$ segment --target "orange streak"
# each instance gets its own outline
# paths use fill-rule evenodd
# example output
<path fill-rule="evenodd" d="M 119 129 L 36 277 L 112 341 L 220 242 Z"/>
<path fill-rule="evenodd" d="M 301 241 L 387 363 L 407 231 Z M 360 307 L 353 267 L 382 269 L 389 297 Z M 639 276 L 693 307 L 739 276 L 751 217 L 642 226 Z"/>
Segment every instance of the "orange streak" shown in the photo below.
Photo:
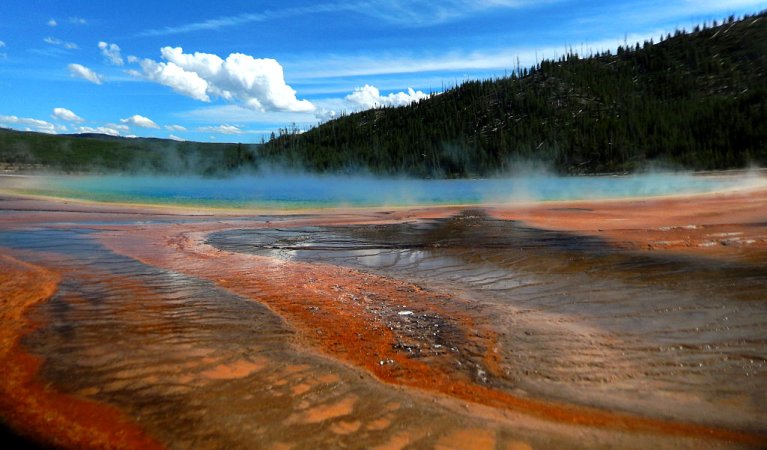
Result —
<path fill-rule="evenodd" d="M 491 352 L 497 335 L 482 326 L 481 320 L 451 304 L 460 300 L 424 291 L 417 286 L 404 282 L 340 267 L 305 263 L 276 261 L 269 258 L 218 251 L 182 233 L 162 237 L 155 232 L 131 233 L 118 239 L 106 238 L 104 243 L 115 251 L 141 260 L 145 263 L 168 268 L 212 281 L 236 294 L 265 304 L 287 319 L 309 343 L 331 355 L 368 370 L 382 381 L 431 391 L 493 407 L 517 411 L 563 423 L 641 432 L 660 433 L 700 438 L 704 437 L 762 447 L 767 445 L 767 437 L 760 434 L 635 416 L 587 407 L 518 397 L 506 392 L 475 384 L 444 362 L 426 363 L 410 358 L 392 347 L 396 340 L 395 334 L 367 309 L 363 302 L 343 299 L 345 293 L 358 298 L 366 296 L 375 298 L 375 304 L 396 308 L 402 305 L 447 317 L 459 325 L 467 340 L 485 349 L 483 358 L 491 372 L 497 367 L 496 356 Z M 380 364 L 390 359 L 397 364 Z"/>
<path fill-rule="evenodd" d="M 143 430 L 117 409 L 106 405 L 57 392 L 38 381 L 37 375 L 43 362 L 41 358 L 29 354 L 23 351 L 19 342 L 22 336 L 34 330 L 35 326 L 26 317 L 25 312 L 30 308 L 53 297 L 60 279 L 60 275 L 44 268 L 23 262 L 6 255 L 0 255 L 0 323 L 0 366 L 5 369 L 0 381 L 0 410 L 5 421 L 18 432 L 37 440 L 47 439 L 46 445 L 65 448 L 93 448 L 126 449 L 130 448 L 159 449 L 164 447 L 146 435 Z"/>

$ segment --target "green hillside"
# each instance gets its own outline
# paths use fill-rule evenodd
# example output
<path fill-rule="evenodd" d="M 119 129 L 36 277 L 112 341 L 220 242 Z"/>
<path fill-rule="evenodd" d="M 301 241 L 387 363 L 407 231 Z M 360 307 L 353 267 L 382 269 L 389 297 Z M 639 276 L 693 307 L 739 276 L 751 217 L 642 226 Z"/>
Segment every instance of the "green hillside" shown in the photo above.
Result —
<path fill-rule="evenodd" d="M 177 174 L 222 175 L 239 170 L 245 170 L 255 167 L 255 146 L 236 144 L 220 144 L 185 142 L 161 139 L 123 138 L 100 135 L 54 135 L 0 129 L 0 169 L 29 171 L 90 172 L 162 173 Z"/>
<path fill-rule="evenodd" d="M 767 164 L 767 16 L 763 13 L 737 20 L 733 17 L 720 24 L 712 23 L 694 30 L 666 36 L 661 42 L 622 46 L 616 54 L 606 53 L 583 59 L 572 53 L 556 61 L 547 61 L 503 79 L 467 82 L 443 93 L 407 107 L 375 109 L 347 115 L 300 134 L 286 129 L 261 149 L 262 157 L 289 166 L 322 172 L 367 170 L 374 173 L 445 177 L 483 176 L 510 171 L 517 162 L 541 161 L 560 173 L 620 172 L 641 169 L 649 164 L 692 169 L 718 169 Z"/>

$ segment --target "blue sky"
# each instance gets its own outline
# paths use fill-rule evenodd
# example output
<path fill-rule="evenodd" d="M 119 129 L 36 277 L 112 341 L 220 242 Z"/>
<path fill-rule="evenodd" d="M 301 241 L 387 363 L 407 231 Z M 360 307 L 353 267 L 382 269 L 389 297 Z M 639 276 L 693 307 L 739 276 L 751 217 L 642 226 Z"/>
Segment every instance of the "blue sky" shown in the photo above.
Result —
<path fill-rule="evenodd" d="M 502 76 L 520 64 L 527 66 L 544 57 L 556 57 L 570 48 L 581 53 L 616 48 L 620 43 L 639 41 L 700 23 L 767 9 L 767 0 L 650 0 L 580 1 L 558 0 L 423 0 L 279 1 L 71 1 L 2 0 L 0 14 L 0 127 L 59 133 L 93 132 L 219 142 L 257 142 L 274 130 L 294 124 L 304 129 L 339 114 L 382 105 L 403 105 L 466 80 Z"/>

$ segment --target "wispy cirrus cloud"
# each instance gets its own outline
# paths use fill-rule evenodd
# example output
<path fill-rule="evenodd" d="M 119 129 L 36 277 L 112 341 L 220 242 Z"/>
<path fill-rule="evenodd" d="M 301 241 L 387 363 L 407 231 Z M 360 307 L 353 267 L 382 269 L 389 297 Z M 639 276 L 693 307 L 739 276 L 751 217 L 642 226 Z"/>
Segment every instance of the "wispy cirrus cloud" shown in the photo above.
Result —
<path fill-rule="evenodd" d="M 47 37 L 42 40 L 47 44 L 60 47 L 68 50 L 72 50 L 80 48 L 76 43 L 72 42 L 63 41 L 57 38 L 51 37 Z"/>
<path fill-rule="evenodd" d="M 314 80 L 327 78 L 359 77 L 398 74 L 410 74 L 430 72 L 453 72 L 494 69 L 513 69 L 518 57 L 522 64 L 534 62 L 537 49 L 519 48 L 496 48 L 483 51 L 468 51 L 456 50 L 443 53 L 434 53 L 422 54 L 401 52 L 397 53 L 369 55 L 371 56 L 320 55 L 310 59 L 298 60 L 290 64 L 292 76 L 297 80 Z M 543 50 L 537 52 L 541 55 L 545 54 Z"/>
<path fill-rule="evenodd" d="M 726 1 L 716 0 L 684 0 L 680 2 L 689 7 L 697 9 L 702 9 L 708 11 L 730 11 L 736 8 L 764 8 L 766 4 L 764 0 L 730 0 Z"/>
<path fill-rule="evenodd" d="M 350 9 L 349 5 L 337 4 L 318 4 L 305 7 L 288 8 L 279 10 L 268 10 L 256 13 L 245 13 L 237 15 L 227 16 L 223 16 L 202 21 L 159 28 L 145 30 L 137 34 L 138 37 L 161 36 L 201 31 L 216 30 L 229 27 L 233 27 L 271 20 L 287 18 L 298 16 L 323 13 L 336 12 Z"/>
<path fill-rule="evenodd" d="M 378 19 L 394 25 L 415 26 L 425 26 L 448 22 L 488 10 L 518 8 L 545 3 L 559 2 L 563 0 L 445 0 L 438 2 L 427 0 L 362 0 L 354 2 L 320 3 L 305 7 L 298 7 L 218 17 L 202 21 L 145 30 L 137 34 L 138 37 L 160 36 L 218 29 L 293 17 L 326 13 L 349 12 Z"/>
<path fill-rule="evenodd" d="M 267 123 L 279 126 L 290 123 L 303 123 L 310 119 L 314 123 L 314 118 L 312 114 L 297 112 L 266 112 L 256 111 L 239 105 L 231 104 L 224 105 L 212 105 L 176 113 L 175 116 L 184 121 L 190 121 L 203 124 L 212 123 L 259 124 Z M 323 104 L 320 108 L 325 107 Z"/>
<path fill-rule="evenodd" d="M 361 14 L 376 18 L 395 25 L 410 27 L 429 26 L 452 22 L 478 14 L 494 10 L 507 9 L 519 9 L 534 5 L 537 6 L 549 3 L 557 3 L 564 0 L 444 0 L 437 2 L 426 0 L 368 0 L 357 3 L 354 10 Z"/>

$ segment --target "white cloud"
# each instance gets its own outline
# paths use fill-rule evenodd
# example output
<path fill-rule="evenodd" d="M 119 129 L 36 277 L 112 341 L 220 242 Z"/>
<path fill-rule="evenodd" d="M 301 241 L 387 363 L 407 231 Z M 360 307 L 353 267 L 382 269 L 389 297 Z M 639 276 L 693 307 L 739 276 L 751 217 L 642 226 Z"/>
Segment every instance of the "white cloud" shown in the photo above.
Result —
<path fill-rule="evenodd" d="M 415 91 L 410 87 L 407 93 L 403 92 L 391 93 L 385 96 L 381 95 L 379 90 L 375 86 L 367 85 L 355 89 L 353 93 L 345 98 L 354 105 L 361 108 L 366 109 L 385 106 L 404 106 L 427 98 L 430 96 L 421 91 Z"/>
<path fill-rule="evenodd" d="M 155 122 L 148 118 L 140 115 L 134 115 L 130 117 L 120 120 L 121 123 L 141 127 L 146 128 L 159 129 L 160 127 Z"/>
<path fill-rule="evenodd" d="M 71 122 L 82 122 L 85 120 L 80 117 L 72 111 L 65 108 L 58 107 L 53 109 L 52 118 Z"/>
<path fill-rule="evenodd" d="M 241 104 L 253 110 L 266 111 L 278 111 L 309 112 L 314 110 L 314 105 L 306 100 L 297 100 L 295 91 L 285 82 L 282 66 L 275 59 L 258 59 L 242 53 L 232 53 L 225 60 L 214 54 L 201 53 L 185 54 L 182 48 L 163 47 L 161 51 L 162 57 L 168 62 L 158 62 L 148 59 L 142 59 L 139 63 L 143 71 L 142 77 L 170 87 L 175 91 L 201 101 L 208 102 L 213 98 L 220 98 L 230 102 Z M 139 72 L 129 71 L 135 75 Z"/>
<path fill-rule="evenodd" d="M 245 132 L 236 126 L 225 124 L 224 125 L 214 126 L 201 127 L 197 129 L 197 131 L 215 133 L 232 135 L 233 134 L 242 134 Z"/>
<path fill-rule="evenodd" d="M 289 8 L 278 10 L 270 10 L 259 13 L 248 13 L 232 16 L 225 16 L 208 19 L 203 21 L 184 24 L 176 26 L 171 26 L 158 29 L 152 29 L 146 30 L 138 34 L 139 37 L 157 36 L 209 30 L 217 30 L 222 28 L 246 25 L 252 23 L 288 18 L 297 16 L 336 12 L 353 9 L 354 5 L 341 2 L 324 4 L 315 3 L 310 6 Z"/>
<path fill-rule="evenodd" d="M 87 20 L 86 19 L 74 16 L 69 18 L 69 22 L 70 24 L 79 25 L 83 25 L 87 24 Z"/>
<path fill-rule="evenodd" d="M 35 131 L 53 134 L 66 131 L 66 126 L 58 125 L 45 121 L 37 119 L 20 117 L 14 116 L 0 115 L 0 124 L 10 128 L 23 127 L 25 131 Z"/>
<path fill-rule="evenodd" d="M 78 133 L 99 134 L 103 134 L 113 136 L 120 136 L 121 134 L 120 130 L 108 126 L 96 127 L 90 127 L 84 126 L 82 127 L 78 127 L 77 130 Z"/>
<path fill-rule="evenodd" d="M 139 62 L 143 72 L 139 72 L 134 70 L 129 70 L 128 73 L 134 76 L 144 78 L 172 88 L 176 92 L 204 102 L 209 102 L 211 98 L 207 95 L 208 83 L 195 73 L 185 71 L 180 67 L 172 63 L 155 62 L 149 59 L 144 59 Z"/>
<path fill-rule="evenodd" d="M 102 84 L 102 79 L 100 75 L 88 68 L 82 65 L 78 64 L 69 64 L 67 67 L 70 72 L 70 76 L 81 78 L 95 84 Z"/>
<path fill-rule="evenodd" d="M 332 109 L 321 108 L 316 112 L 315 117 L 322 122 L 328 121 L 337 118 L 339 113 L 336 110 Z"/>
<path fill-rule="evenodd" d="M 241 125 L 257 125 L 262 127 L 266 124 L 271 127 L 277 128 L 286 124 L 296 123 L 302 125 L 316 124 L 316 120 L 310 114 L 295 112 L 263 112 L 257 111 L 233 104 L 222 104 L 220 105 L 206 105 L 192 110 L 175 113 L 175 116 L 185 120 L 201 124 L 220 123 L 233 123 Z M 319 108 L 341 110 L 348 109 L 348 103 L 341 98 L 331 102 L 323 101 Z"/>
<path fill-rule="evenodd" d="M 538 5 L 546 3 L 556 3 L 562 0 L 444 0 L 437 2 L 426 0 L 368 0 L 356 4 L 354 11 L 396 25 L 413 27 L 417 26 L 430 26 L 459 20 L 494 9 L 517 9 L 532 5 Z"/>
<path fill-rule="evenodd" d="M 121 51 L 120 47 L 116 44 L 111 44 L 102 41 L 98 43 L 98 47 L 101 51 L 101 53 L 106 59 L 110 64 L 117 66 L 124 66 L 124 61 L 121 55 Z"/>
<path fill-rule="evenodd" d="M 176 141 L 183 142 L 186 140 L 182 138 L 172 134 L 171 134 L 167 137 L 170 139 Z"/>
<path fill-rule="evenodd" d="M 47 44 L 62 47 L 69 50 L 78 49 L 78 45 L 72 42 L 68 42 L 52 37 L 47 37 L 42 40 Z"/>
<path fill-rule="evenodd" d="M 165 128 L 166 129 L 170 131 L 177 131 L 175 132 L 182 131 L 186 131 L 188 130 L 184 127 L 180 125 L 176 125 L 174 124 L 172 125 L 166 125 Z"/>
<path fill-rule="evenodd" d="M 129 132 L 130 130 L 129 126 L 122 124 L 107 123 L 103 126 L 126 133 Z"/>
<path fill-rule="evenodd" d="M 6 45 L 4 41 L 0 40 L 0 48 L 6 47 Z"/>
<path fill-rule="evenodd" d="M 428 0 L 361 0 L 356 1 L 325 3 L 315 3 L 310 6 L 268 10 L 258 13 L 247 13 L 231 16 L 224 16 L 186 24 L 146 30 L 137 35 L 141 37 L 168 35 L 219 29 L 300 16 L 347 12 L 369 17 L 400 26 L 428 26 L 457 20 L 493 9 L 511 9 L 520 8 L 530 5 L 539 5 L 545 3 L 556 3 L 562 0 L 443 0 L 439 2 Z"/>
<path fill-rule="evenodd" d="M 47 23 L 48 26 L 52 27 L 56 27 L 57 25 L 57 21 L 54 19 L 50 19 Z"/>
<path fill-rule="evenodd" d="M 735 8 L 754 8 L 756 9 L 764 7 L 764 0 L 729 0 L 725 2 L 720 0 L 684 0 L 683 2 L 686 6 L 707 12 L 714 11 L 731 11 Z"/>

